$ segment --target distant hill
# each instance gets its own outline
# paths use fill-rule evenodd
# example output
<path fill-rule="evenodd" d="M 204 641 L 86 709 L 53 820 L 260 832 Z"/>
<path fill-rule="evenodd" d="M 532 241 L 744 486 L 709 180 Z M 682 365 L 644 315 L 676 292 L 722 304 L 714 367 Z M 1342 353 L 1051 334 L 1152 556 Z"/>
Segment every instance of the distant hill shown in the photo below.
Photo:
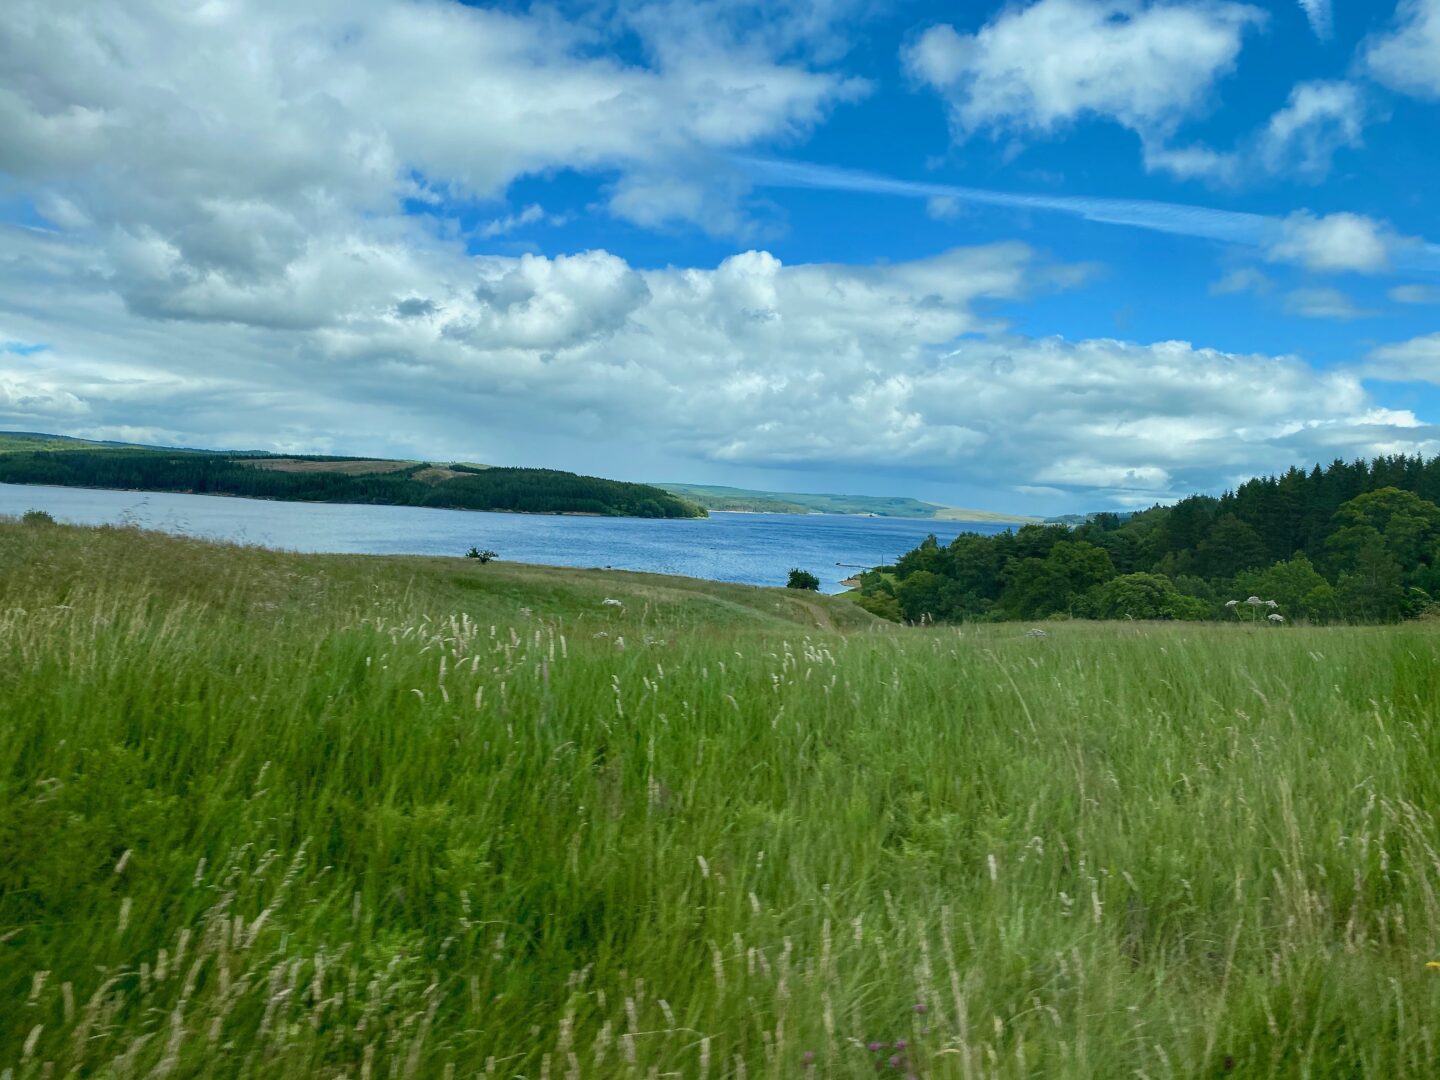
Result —
<path fill-rule="evenodd" d="M 707 510 L 695 503 L 659 488 L 548 469 L 487 467 L 471 464 L 181 449 L 97 442 L 32 432 L 0 432 L 0 482 L 7 483 L 231 495 L 292 501 L 395 505 L 532 513 L 678 518 L 707 516 Z"/>
<path fill-rule="evenodd" d="M 722 486 L 667 483 L 659 483 L 654 485 L 698 504 L 712 511 L 729 511 L 795 514 L 822 513 L 1004 524 L 1023 524 L 1039 522 L 1039 518 L 947 506 L 899 496 L 860 496 L 825 494 L 779 493 Z"/>

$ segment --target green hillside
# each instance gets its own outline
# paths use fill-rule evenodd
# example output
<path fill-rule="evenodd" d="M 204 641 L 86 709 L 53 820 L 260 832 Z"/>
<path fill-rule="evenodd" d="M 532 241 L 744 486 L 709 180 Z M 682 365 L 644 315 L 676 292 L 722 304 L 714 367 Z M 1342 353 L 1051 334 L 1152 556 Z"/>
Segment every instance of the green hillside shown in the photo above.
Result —
<path fill-rule="evenodd" d="M 723 486 L 667 483 L 655 485 L 714 511 L 785 513 L 822 513 L 962 521 L 981 523 L 1022 524 L 1041 520 L 1037 518 L 988 511 L 951 507 L 903 497 L 791 493 L 778 493 Z"/>
<path fill-rule="evenodd" d="M 454 509 L 666 518 L 702 517 L 707 511 L 692 502 L 658 488 L 547 469 L 511 468 L 374 459 L 199 451 L 95 443 L 30 433 L 0 433 L 0 482 L 227 495 L 295 501 L 397 505 Z"/>

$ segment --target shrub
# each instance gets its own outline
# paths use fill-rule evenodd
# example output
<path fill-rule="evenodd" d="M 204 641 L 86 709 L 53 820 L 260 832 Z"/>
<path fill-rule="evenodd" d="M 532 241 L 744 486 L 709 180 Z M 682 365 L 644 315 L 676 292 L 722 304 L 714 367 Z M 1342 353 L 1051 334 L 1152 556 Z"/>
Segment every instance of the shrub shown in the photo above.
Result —
<path fill-rule="evenodd" d="M 898 602 L 895 597 L 883 592 L 877 591 L 869 594 L 860 594 L 853 597 L 854 602 L 863 609 L 875 615 L 893 622 L 903 622 L 903 613 Z"/>
<path fill-rule="evenodd" d="M 498 558 L 498 553 L 490 549 L 481 550 L 473 546 L 466 552 L 466 558 L 475 559 L 484 564 Z"/>
<path fill-rule="evenodd" d="M 818 591 L 820 584 L 818 577 L 812 573 L 798 568 L 791 568 L 786 586 L 787 588 L 814 591 Z"/>
<path fill-rule="evenodd" d="M 25 512 L 22 516 L 21 520 L 23 524 L 32 526 L 45 525 L 55 525 L 56 522 L 52 515 L 42 510 L 32 509 Z"/>

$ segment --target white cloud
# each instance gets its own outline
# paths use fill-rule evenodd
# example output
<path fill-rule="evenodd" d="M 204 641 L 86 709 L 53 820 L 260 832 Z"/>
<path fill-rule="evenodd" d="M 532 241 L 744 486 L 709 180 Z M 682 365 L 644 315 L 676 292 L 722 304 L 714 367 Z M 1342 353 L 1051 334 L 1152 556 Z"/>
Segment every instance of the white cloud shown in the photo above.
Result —
<path fill-rule="evenodd" d="M 1333 32 L 1332 10 L 1330 0 L 1298 0 L 1315 35 L 1322 40 L 1328 40 Z"/>
<path fill-rule="evenodd" d="M 1252 6 L 1214 1 L 1142 5 L 1134 0 L 1037 0 L 1025 7 L 1008 7 L 970 36 L 944 24 L 928 28 L 905 52 L 906 66 L 914 77 L 940 92 L 949 103 L 956 132 L 962 136 L 986 129 L 1047 133 L 1089 115 L 1111 119 L 1151 139 L 1166 136 L 1181 120 L 1202 110 L 1216 81 L 1233 67 L 1246 30 L 1264 23 L 1264 14 Z"/>
<path fill-rule="evenodd" d="M 1396 286 L 1390 289 L 1387 294 L 1390 299 L 1397 303 L 1419 305 L 1440 304 L 1440 286 L 1417 284 L 1405 284 Z"/>
<path fill-rule="evenodd" d="M 1440 0 L 1403 0 L 1397 10 L 1396 29 L 1371 39 L 1363 54 L 1364 66 L 1372 77 L 1395 90 L 1423 98 L 1440 98 Z"/>
<path fill-rule="evenodd" d="M 56 420 L 71 422 L 87 413 L 86 403 L 72 393 L 42 377 L 26 377 L 13 375 L 0 375 L 0 415 L 21 423 L 30 420 Z"/>
<path fill-rule="evenodd" d="M 835 105 L 864 93 L 866 85 L 773 50 L 762 35 L 732 42 L 717 12 L 705 41 L 684 41 L 654 5 L 644 25 L 568 22 L 546 12 L 514 13 L 444 0 L 398 5 L 381 0 L 319 0 L 299 6 L 239 0 L 196 5 L 103 3 L 98 0 L 10 0 L 0 43 L 0 169 L 24 186 L 39 210 L 62 229 L 93 228 L 144 244 L 158 237 L 192 271 L 242 277 L 292 263 L 313 238 L 399 211 L 405 198 L 442 208 L 447 198 L 497 199 L 517 177 L 562 168 L 632 174 L 676 173 L 702 185 L 726 152 L 796 137 L 824 119 Z M 633 32 L 651 54 L 648 66 L 621 62 L 606 45 L 620 32 Z M 745 198 L 728 179 L 727 198 Z"/>
<path fill-rule="evenodd" d="M 598 250 L 554 258 L 469 256 L 459 246 L 430 242 L 383 255 L 405 272 L 313 297 L 310 323 L 291 327 L 269 314 L 249 322 L 155 324 L 121 304 L 84 244 L 64 237 L 10 229 L 0 252 L 0 338 L 52 343 L 50 351 L 8 359 L 0 425 L 94 434 L 125 428 L 170 432 L 165 440 L 188 444 L 387 453 L 557 465 L 636 476 L 682 475 L 697 462 L 862 472 L 882 468 L 996 489 L 1019 486 L 1079 489 L 1095 500 L 1147 501 L 1214 486 L 1228 476 L 1333 456 L 1332 447 L 1427 446 L 1433 431 L 1375 420 L 1374 403 L 1350 373 L 1314 371 L 1300 359 L 1223 353 L 1186 344 L 1013 339 L 984 307 L 1067 279 L 1020 244 L 960 249 L 922 260 L 881 266 L 787 265 L 761 250 L 736 255 L 711 268 L 640 269 Z M 317 266 L 340 259 L 316 250 Z"/>
<path fill-rule="evenodd" d="M 1349 82 L 1319 80 L 1299 83 L 1265 126 L 1233 151 L 1220 151 L 1201 144 L 1172 145 L 1179 124 L 1205 110 L 1216 83 L 1234 67 L 1246 31 L 1266 21 L 1259 9 L 1236 3 L 1204 2 L 1142 4 L 1136 0 L 1036 0 L 1028 6 L 1008 7 L 970 36 L 945 23 L 928 29 L 904 52 L 911 76 L 941 93 L 949 103 L 953 129 L 962 138 L 983 130 L 1046 134 L 1089 115 L 1113 120 L 1140 135 L 1146 168 L 1183 178 L 1235 182 L 1257 175 L 1323 179 L 1337 150 L 1360 146 L 1366 108 L 1359 88 Z M 1309 0 L 1304 5 L 1317 35 L 1329 32 L 1329 0 Z"/>
<path fill-rule="evenodd" d="M 1440 332 L 1403 342 L 1384 346 L 1369 353 L 1364 371 L 1367 378 L 1387 381 L 1416 381 L 1440 384 Z"/>
<path fill-rule="evenodd" d="M 1143 147 L 1147 169 L 1162 170 L 1182 179 L 1206 179 L 1232 184 L 1259 176 L 1320 181 L 1328 174 L 1337 151 L 1362 146 L 1367 107 L 1361 89 L 1348 81 L 1307 81 L 1293 87 L 1286 104 L 1272 115 L 1265 125 L 1233 151 L 1221 152 L 1200 144 L 1180 148 L 1149 140 Z"/>
<path fill-rule="evenodd" d="M 1261 271 L 1253 267 L 1240 267 L 1230 271 L 1209 286 L 1209 294 L 1213 296 L 1232 295 L 1245 293 L 1266 294 L 1273 288 L 1273 282 Z"/>
<path fill-rule="evenodd" d="M 938 221 L 953 221 L 959 218 L 964 210 L 959 200 L 952 196 L 942 195 L 929 197 L 926 204 L 926 213 L 932 218 Z"/>
<path fill-rule="evenodd" d="M 563 224 L 565 218 L 547 214 L 540 204 L 530 204 L 517 213 L 509 214 L 489 222 L 478 230 L 478 235 L 485 240 L 508 234 L 529 225 L 543 222 L 551 224 Z"/>
<path fill-rule="evenodd" d="M 1296 173 L 1314 179 L 1322 178 L 1329 170 L 1333 156 L 1339 149 L 1360 147 L 1365 118 L 1365 105 L 1358 87 L 1346 81 L 1311 81 L 1297 84 L 1292 90 L 1286 105 L 1273 115 L 1259 137 L 1255 154 L 1261 166 L 1271 173 L 1288 176 Z"/>
<path fill-rule="evenodd" d="M 1278 234 L 1268 248 L 1267 257 L 1272 261 L 1294 263 L 1312 271 L 1335 272 L 1379 273 L 1389 268 L 1395 250 L 1415 242 L 1400 236 L 1386 223 L 1366 216 L 1344 212 L 1319 217 L 1307 211 L 1298 211 L 1282 221 Z"/>
<path fill-rule="evenodd" d="M 1345 321 L 1375 315 L 1376 312 L 1360 308 L 1344 293 L 1329 287 L 1306 287 L 1290 291 L 1284 298 L 1284 308 L 1287 313 L 1307 318 L 1325 318 Z"/>

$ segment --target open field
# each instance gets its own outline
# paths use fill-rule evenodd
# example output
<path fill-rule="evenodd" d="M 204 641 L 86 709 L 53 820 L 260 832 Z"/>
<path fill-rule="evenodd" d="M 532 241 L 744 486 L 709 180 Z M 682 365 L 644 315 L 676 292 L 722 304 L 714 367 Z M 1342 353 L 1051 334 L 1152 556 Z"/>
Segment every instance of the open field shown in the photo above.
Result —
<path fill-rule="evenodd" d="M 382 474 L 407 470 L 420 463 L 413 461 L 386 459 L 360 459 L 326 460 L 287 458 L 260 458 L 247 462 L 251 467 L 275 471 L 303 473 L 337 473 L 350 476 Z"/>
<path fill-rule="evenodd" d="M 796 493 L 778 493 L 722 486 L 672 483 L 660 483 L 653 485 L 696 502 L 712 511 L 734 511 L 784 513 L 820 513 L 862 515 L 1016 525 L 1039 522 L 1040 518 L 992 511 L 952 507 L 901 496 L 874 496 Z"/>
<path fill-rule="evenodd" d="M 651 576 L 435 559 L 296 556 L 133 532 L 0 522 L 0 1073 L 8 1076 L 499 1077 L 1434 1077 L 1440 1068 L 1440 918 L 1440 630 L 1054 623 L 1037 639 L 1017 625 L 908 630 L 879 623 L 845 600 Z"/>

